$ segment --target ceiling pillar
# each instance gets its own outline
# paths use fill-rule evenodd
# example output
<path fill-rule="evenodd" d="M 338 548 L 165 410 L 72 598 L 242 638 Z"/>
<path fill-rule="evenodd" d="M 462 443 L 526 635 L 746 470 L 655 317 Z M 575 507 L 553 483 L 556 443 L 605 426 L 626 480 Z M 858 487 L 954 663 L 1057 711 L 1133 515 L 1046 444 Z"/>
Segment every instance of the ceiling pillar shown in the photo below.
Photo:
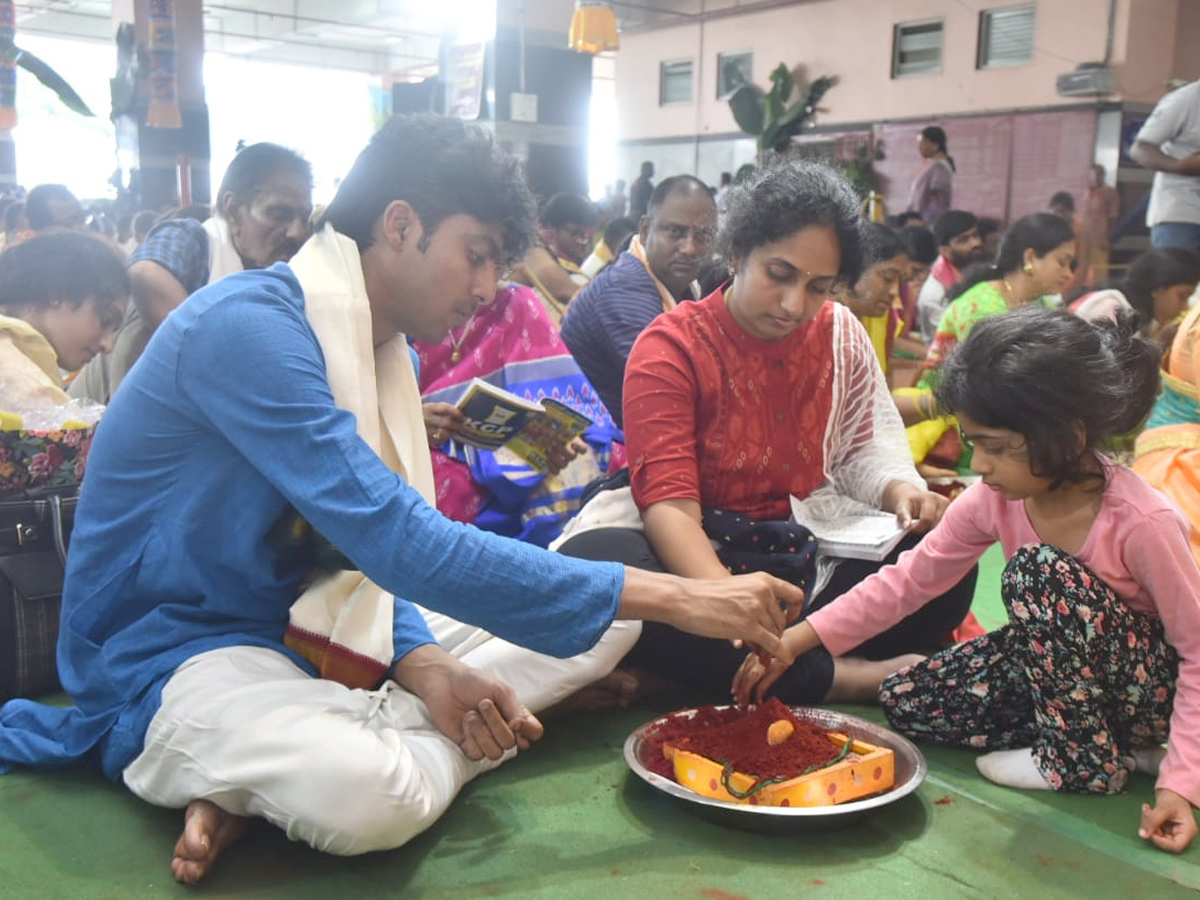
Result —
<path fill-rule="evenodd" d="M 114 0 L 112 7 L 114 34 L 122 24 L 132 25 L 136 51 L 134 69 L 117 73 L 126 80 L 128 103 L 122 110 L 114 110 L 119 162 L 125 189 L 132 193 L 135 206 L 163 210 L 186 202 L 211 204 L 209 121 L 203 86 L 204 35 L 202 0 Z M 180 127 L 152 127 L 146 122 L 151 107 L 153 87 L 164 85 L 155 76 L 171 63 L 170 55 L 151 48 L 151 20 L 171 5 L 174 10 L 174 33 L 175 99 L 179 112 Z M 163 95 L 160 89 L 153 100 L 160 103 Z"/>

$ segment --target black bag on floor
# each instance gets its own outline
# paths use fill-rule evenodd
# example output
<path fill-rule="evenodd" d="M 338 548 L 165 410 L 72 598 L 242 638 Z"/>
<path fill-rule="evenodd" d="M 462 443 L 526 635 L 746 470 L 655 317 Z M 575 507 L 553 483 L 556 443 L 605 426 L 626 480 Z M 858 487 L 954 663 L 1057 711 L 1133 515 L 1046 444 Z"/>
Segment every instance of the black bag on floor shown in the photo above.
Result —
<path fill-rule="evenodd" d="M 35 489 L 0 493 L 0 702 L 16 697 L 35 697 L 58 690 L 59 686 L 56 664 L 56 652 L 67 545 L 76 503 L 77 485 L 67 487 Z"/>

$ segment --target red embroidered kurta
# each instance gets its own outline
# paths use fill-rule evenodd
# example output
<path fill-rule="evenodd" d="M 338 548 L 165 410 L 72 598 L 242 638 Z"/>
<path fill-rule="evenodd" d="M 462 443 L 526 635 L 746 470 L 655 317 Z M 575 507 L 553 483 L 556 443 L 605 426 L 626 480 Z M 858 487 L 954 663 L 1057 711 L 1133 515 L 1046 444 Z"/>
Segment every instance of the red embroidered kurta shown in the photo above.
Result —
<path fill-rule="evenodd" d="M 823 442 L 831 410 L 834 373 L 834 304 L 826 303 L 815 318 L 778 343 L 751 337 L 733 320 L 719 290 L 700 302 L 683 304 L 657 318 L 638 339 L 629 357 L 624 388 L 625 426 L 634 500 L 641 509 L 666 499 L 695 499 L 702 507 L 740 512 L 756 520 L 789 518 L 789 495 L 806 496 L 824 480 Z"/>

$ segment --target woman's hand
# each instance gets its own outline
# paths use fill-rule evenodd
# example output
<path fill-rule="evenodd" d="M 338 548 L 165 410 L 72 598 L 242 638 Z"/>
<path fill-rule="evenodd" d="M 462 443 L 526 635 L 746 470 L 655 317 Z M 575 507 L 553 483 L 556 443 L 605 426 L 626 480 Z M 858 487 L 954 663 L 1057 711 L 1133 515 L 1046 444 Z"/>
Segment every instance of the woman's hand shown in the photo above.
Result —
<path fill-rule="evenodd" d="M 1142 839 L 1150 841 L 1159 849 L 1180 854 L 1188 847 L 1197 834 L 1197 824 L 1193 810 L 1189 801 L 1175 792 L 1161 788 L 1156 790 L 1155 805 L 1143 804 L 1141 811 L 1141 820 L 1138 834 Z"/>
<path fill-rule="evenodd" d="M 436 447 L 456 436 L 465 419 L 464 414 L 454 405 L 443 402 L 423 403 L 422 408 L 423 416 L 428 442 L 431 447 Z"/>
<path fill-rule="evenodd" d="M 930 530 L 941 520 L 949 503 L 948 498 L 936 493 L 920 489 L 909 483 L 896 480 L 889 483 L 884 492 L 882 506 L 886 510 L 894 512 L 902 528 L 913 532 L 920 533 Z"/>
<path fill-rule="evenodd" d="M 557 474 L 573 460 L 579 456 L 588 452 L 589 448 L 586 442 L 580 437 L 574 437 L 567 443 L 563 445 L 557 445 L 547 448 L 547 462 L 551 474 Z"/>
<path fill-rule="evenodd" d="M 959 474 L 956 470 L 939 467 L 925 463 L 921 463 L 916 466 L 919 475 L 923 478 L 927 480 L 931 478 L 958 478 Z"/>

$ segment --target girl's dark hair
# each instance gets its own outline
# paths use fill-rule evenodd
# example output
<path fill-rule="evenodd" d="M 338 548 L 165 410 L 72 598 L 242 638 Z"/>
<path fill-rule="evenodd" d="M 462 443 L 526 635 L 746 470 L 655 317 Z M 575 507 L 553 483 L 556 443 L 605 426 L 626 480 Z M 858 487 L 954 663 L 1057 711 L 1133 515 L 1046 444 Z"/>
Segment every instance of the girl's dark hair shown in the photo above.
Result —
<path fill-rule="evenodd" d="M 900 238 L 904 243 L 912 261 L 924 265 L 932 265 L 937 259 L 939 252 L 938 243 L 931 229 L 925 226 L 917 225 L 907 225 L 900 229 L 898 233 Z"/>
<path fill-rule="evenodd" d="M 1020 432 L 1025 437 L 1032 474 L 1051 479 L 1051 488 L 1091 479 L 1087 458 L 1110 437 L 1126 434 L 1141 424 L 1154 404 L 1159 387 L 1161 347 L 1138 334 L 1134 317 L 1122 313 L 1115 322 L 1106 319 L 1093 323 L 1064 311 L 1030 307 L 982 319 L 935 374 L 938 405 L 949 413 L 962 413 L 983 426 Z M 1085 446 L 1078 446 L 1078 424 L 1085 430 Z"/>
<path fill-rule="evenodd" d="M 995 262 L 973 267 L 966 272 L 962 280 L 947 292 L 947 302 L 952 301 L 979 283 L 1001 279 L 1022 269 L 1024 253 L 1028 249 L 1032 249 L 1037 257 L 1042 257 L 1063 244 L 1076 240 L 1076 235 L 1072 226 L 1068 221 L 1054 214 L 1040 212 L 1027 215 L 1019 219 L 1010 226 L 1001 238 Z"/>
<path fill-rule="evenodd" d="M 598 217 L 598 211 L 590 199 L 579 194 L 568 192 L 560 192 L 551 196 L 542 209 L 540 219 L 544 226 L 555 229 L 574 224 L 583 225 L 590 228 L 594 226 Z"/>
<path fill-rule="evenodd" d="M 755 170 L 730 188 L 725 201 L 725 213 L 720 239 L 722 254 L 727 260 L 743 260 L 759 247 L 784 239 L 807 227 L 829 227 L 835 229 L 841 252 L 840 279 L 851 283 L 858 278 L 862 267 L 864 238 L 858 198 L 843 176 L 827 164 L 793 158 L 776 160 Z"/>
<path fill-rule="evenodd" d="M 425 114 L 393 116 L 373 137 L 360 154 L 315 228 L 319 229 L 327 223 L 356 242 L 361 252 L 372 245 L 372 230 L 388 205 L 399 199 L 408 202 L 419 217 L 424 231 L 420 246 L 423 251 L 443 219 L 458 214 L 468 214 L 483 223 L 501 225 L 504 255 L 510 265 L 523 257 L 534 232 L 535 204 L 516 158 L 497 148 L 488 132 L 455 118 Z"/>
<path fill-rule="evenodd" d="M 87 298 L 92 298 L 100 311 L 129 296 L 131 287 L 119 249 L 103 238 L 79 229 L 41 232 L 0 252 L 0 307 L 15 313 L 31 308 L 45 309 L 55 302 L 66 303 L 77 309 Z"/>
<path fill-rule="evenodd" d="M 863 224 L 864 247 L 862 266 L 863 271 L 878 263 L 893 259 L 898 255 L 908 253 L 907 247 L 895 230 L 883 224 L 874 222 L 867 222 Z"/>
<path fill-rule="evenodd" d="M 1162 288 L 1182 284 L 1196 285 L 1200 280 L 1200 256 L 1186 248 L 1178 247 L 1152 248 L 1139 255 L 1129 266 L 1123 279 L 1118 282 L 1118 287 L 1137 313 L 1138 327 L 1145 328 L 1154 320 L 1154 292 Z"/>
<path fill-rule="evenodd" d="M 940 126 L 926 126 L 921 133 L 921 137 L 929 141 L 937 146 L 939 151 L 945 156 L 951 167 L 952 171 L 956 171 L 956 165 L 953 158 L 948 152 L 947 137 L 945 132 Z"/>

